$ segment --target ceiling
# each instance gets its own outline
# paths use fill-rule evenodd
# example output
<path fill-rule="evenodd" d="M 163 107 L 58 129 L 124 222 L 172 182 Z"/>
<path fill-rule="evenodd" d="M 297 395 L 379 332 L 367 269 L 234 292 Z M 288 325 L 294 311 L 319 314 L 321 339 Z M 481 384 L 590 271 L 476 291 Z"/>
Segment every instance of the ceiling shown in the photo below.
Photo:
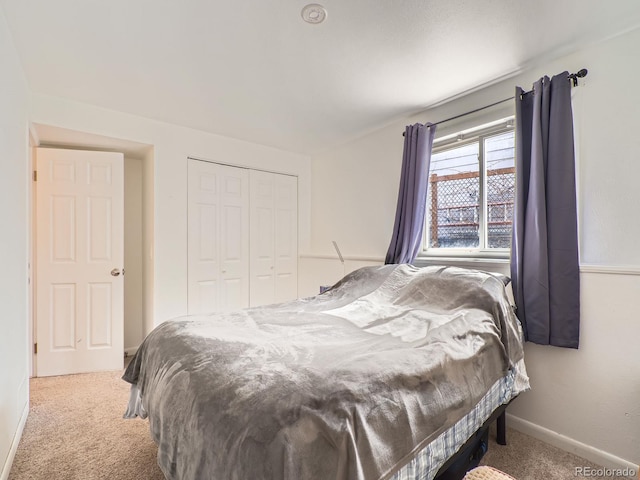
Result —
<path fill-rule="evenodd" d="M 32 92 L 64 98 L 309 155 L 349 140 L 400 117 L 549 60 L 640 24 L 640 3 L 636 0 L 539 0 L 535 2 L 512 0 L 320 0 L 329 12 L 326 22 L 315 26 L 302 21 L 300 13 L 305 0 L 0 0 Z"/>

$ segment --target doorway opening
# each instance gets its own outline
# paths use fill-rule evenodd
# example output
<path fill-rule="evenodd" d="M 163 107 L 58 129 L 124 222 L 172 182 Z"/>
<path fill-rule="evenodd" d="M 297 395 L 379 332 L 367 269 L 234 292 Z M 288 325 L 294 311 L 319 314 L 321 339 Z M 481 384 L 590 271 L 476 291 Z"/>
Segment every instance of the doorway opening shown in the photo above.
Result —
<path fill-rule="evenodd" d="M 124 180 L 124 208 L 123 229 L 124 254 L 123 267 L 125 274 L 122 278 L 124 294 L 122 309 L 123 313 L 123 330 L 122 357 L 133 354 L 153 324 L 153 189 L 154 149 L 152 145 L 77 131 L 43 124 L 31 124 L 32 166 L 36 165 L 37 147 L 45 147 L 49 149 L 82 150 L 90 152 L 119 152 L 123 154 Z M 30 325 L 30 344 L 34 346 L 31 369 L 31 376 L 40 376 L 38 365 L 37 343 L 39 338 L 36 303 L 37 299 L 38 254 L 37 193 L 36 182 L 32 182 L 31 263 L 31 303 L 32 321 Z M 63 327 L 62 334 L 67 334 Z"/>

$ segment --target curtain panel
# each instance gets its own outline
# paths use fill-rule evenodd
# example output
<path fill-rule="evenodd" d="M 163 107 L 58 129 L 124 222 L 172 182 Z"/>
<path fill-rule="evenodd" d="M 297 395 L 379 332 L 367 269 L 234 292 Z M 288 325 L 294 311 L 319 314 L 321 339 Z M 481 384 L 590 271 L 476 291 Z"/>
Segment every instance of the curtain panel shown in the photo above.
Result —
<path fill-rule="evenodd" d="M 425 219 L 426 201 L 431 154 L 436 130 L 436 125 L 429 123 L 423 125 L 418 123 L 406 127 L 404 137 L 404 149 L 400 183 L 395 221 L 390 245 L 385 260 L 385 264 L 404 263 L 413 263 L 421 248 L 423 230 Z"/>
<path fill-rule="evenodd" d="M 514 211 L 511 262 L 511 276 L 518 317 L 522 322 L 527 340 L 539 344 L 573 348 L 579 348 L 580 292 L 576 200 L 574 142 L 570 84 L 568 71 L 550 78 L 545 76 L 535 83 L 532 91 L 525 93 L 521 87 L 516 87 L 516 195 Z"/>

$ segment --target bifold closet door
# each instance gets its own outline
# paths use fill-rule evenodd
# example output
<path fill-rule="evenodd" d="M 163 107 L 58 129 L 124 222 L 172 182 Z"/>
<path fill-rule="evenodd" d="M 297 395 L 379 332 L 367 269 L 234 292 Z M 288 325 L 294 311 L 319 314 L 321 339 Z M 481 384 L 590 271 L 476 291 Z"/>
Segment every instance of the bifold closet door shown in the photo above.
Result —
<path fill-rule="evenodd" d="M 281 302 L 297 298 L 297 235 L 297 178 L 292 176 L 252 170 L 249 172 L 250 180 L 250 306 L 256 306 Z"/>
<path fill-rule="evenodd" d="M 249 301 L 249 175 L 246 169 L 189 159 L 188 170 L 188 310 L 190 314 L 233 310 L 248 307 Z"/>

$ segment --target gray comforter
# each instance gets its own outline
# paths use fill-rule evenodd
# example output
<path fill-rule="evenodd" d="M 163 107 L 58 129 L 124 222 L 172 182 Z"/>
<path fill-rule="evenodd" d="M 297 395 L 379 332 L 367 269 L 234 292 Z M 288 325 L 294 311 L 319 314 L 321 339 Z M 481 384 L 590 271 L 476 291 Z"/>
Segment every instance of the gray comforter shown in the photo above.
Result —
<path fill-rule="evenodd" d="M 158 443 L 158 462 L 167 479 L 264 480 L 344 480 L 388 478 L 429 442 L 467 413 L 494 383 L 522 358 L 521 330 L 506 297 L 502 280 L 489 274 L 452 267 L 416 268 L 405 264 L 363 268 L 348 275 L 325 294 L 288 303 L 223 314 L 190 316 L 164 322 L 146 337 L 122 378 L 132 384 L 132 398 L 127 416 L 148 416 L 153 439 Z"/>

